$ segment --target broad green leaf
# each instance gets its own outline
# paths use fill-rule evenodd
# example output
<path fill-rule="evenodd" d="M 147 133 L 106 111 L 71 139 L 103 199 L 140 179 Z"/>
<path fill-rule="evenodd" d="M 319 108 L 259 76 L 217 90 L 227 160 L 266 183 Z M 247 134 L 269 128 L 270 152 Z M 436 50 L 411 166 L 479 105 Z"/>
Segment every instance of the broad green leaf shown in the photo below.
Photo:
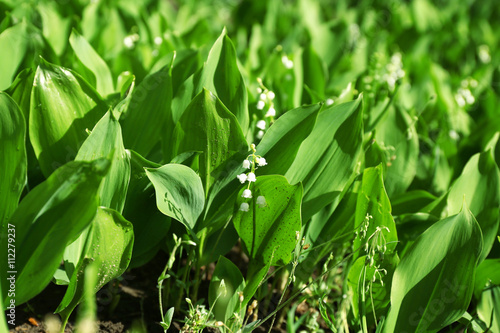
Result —
<path fill-rule="evenodd" d="M 392 107 L 387 111 L 385 119 L 380 122 L 376 127 L 376 139 L 380 145 L 384 148 L 388 159 L 385 181 L 387 192 L 390 197 L 405 192 L 415 177 L 418 163 L 419 147 L 418 136 L 414 124 L 414 120 L 412 120 L 406 111 L 399 107 Z"/>
<path fill-rule="evenodd" d="M 22 112 L 12 98 L 3 92 L 0 92 L 0 141 L 1 145 L 0 154 L 0 227 L 5 231 L 7 222 L 18 205 L 23 190 L 27 179 L 27 157 L 25 145 L 26 137 L 26 126 L 24 117 Z"/>
<path fill-rule="evenodd" d="M 130 179 L 130 156 L 125 150 L 123 145 L 121 128 L 119 123 L 114 117 L 111 111 L 108 111 L 96 125 L 89 136 L 79 150 L 75 160 L 91 161 L 101 157 L 107 157 L 112 155 L 112 163 L 108 174 L 104 178 L 100 188 L 100 205 L 113 209 L 121 213 L 124 207 L 127 190 Z"/>
<path fill-rule="evenodd" d="M 488 332 L 500 332 L 500 286 L 496 285 L 491 285 L 482 292 L 480 300 L 477 305 L 477 312 L 478 316 L 486 325 L 489 329 Z"/>
<path fill-rule="evenodd" d="M 492 151 L 489 150 L 482 153 L 473 155 L 464 168 L 461 175 L 456 179 L 451 188 L 447 198 L 448 214 L 452 215 L 460 211 L 459 203 L 465 199 L 469 204 L 470 209 L 472 213 L 477 219 L 482 231 L 483 237 L 483 252 L 481 255 L 481 261 L 485 259 L 492 247 L 498 231 L 500 221 L 499 217 L 500 195 L 500 179 L 498 169 L 492 155 Z"/>
<path fill-rule="evenodd" d="M 313 102 L 313 103 L 321 101 L 325 99 L 325 90 L 327 78 L 326 67 L 323 61 L 317 54 L 311 45 L 308 45 L 304 50 L 302 54 L 302 60 L 304 87 L 307 87 L 315 98 L 311 97 L 310 101 L 306 100 L 305 102 Z M 303 92 L 303 98 L 307 95 Z"/>
<path fill-rule="evenodd" d="M 313 130 L 321 106 L 318 104 L 308 106 L 303 106 L 289 111 L 277 119 L 275 123 L 268 129 L 256 149 L 258 154 L 266 158 L 267 164 L 261 171 L 264 174 L 285 174 L 288 169 L 292 165 L 301 144 Z"/>
<path fill-rule="evenodd" d="M 16 304 L 22 304 L 35 296 L 45 288 L 60 264 L 65 247 L 76 239 L 85 228 L 90 224 L 96 213 L 98 202 L 97 194 L 101 180 L 108 171 L 110 163 L 104 159 L 100 159 L 93 162 L 71 162 L 58 169 L 44 182 L 29 192 L 12 216 L 9 223 L 15 226 L 16 232 L 16 260 L 15 267 L 17 271 L 16 290 Z M 7 269 L 7 262 L 3 262 L 1 275 L 14 268 Z M 4 242 L 2 248 L 6 247 Z"/>
<path fill-rule="evenodd" d="M 170 70 L 170 66 L 166 66 L 157 72 L 149 75 L 134 89 L 128 109 L 120 118 L 120 122 L 122 126 L 124 144 L 127 149 L 131 149 L 146 157 L 150 154 L 155 145 L 159 142 L 163 132 L 172 133 L 174 125 L 171 112 L 172 84 Z"/>
<path fill-rule="evenodd" d="M 477 267 L 476 271 L 476 275 L 474 283 L 475 284 L 474 291 L 474 295 L 478 300 L 481 294 L 485 288 L 489 288 L 488 283 L 495 285 L 500 285 L 500 259 L 486 259 Z"/>
<path fill-rule="evenodd" d="M 71 18 L 58 12 L 58 8 L 57 3 L 51 2 L 38 2 L 37 8 L 41 16 L 43 24 L 42 25 L 43 34 L 54 51 L 56 55 L 61 56 L 67 46 L 68 38 L 71 22 Z"/>
<path fill-rule="evenodd" d="M 0 90 L 4 90 L 9 87 L 25 55 L 29 38 L 27 30 L 27 24 L 23 21 L 5 30 L 0 33 L 0 49 L 4 51 L 0 65 Z"/>
<path fill-rule="evenodd" d="M 228 259 L 222 256 L 220 256 L 214 271 L 210 282 L 208 300 L 216 320 L 221 321 L 227 324 L 230 317 L 232 317 L 235 312 L 238 312 L 239 298 L 239 292 L 243 291 L 245 286 L 245 282 L 242 275 L 237 266 Z M 221 286 L 221 285 L 223 279 L 225 285 Z"/>
<path fill-rule="evenodd" d="M 193 75 L 183 83 L 177 94 L 175 104 L 178 113 L 182 113 L 187 107 L 188 102 L 205 89 L 215 94 L 229 111 L 234 114 L 244 132 L 246 132 L 249 124 L 248 103 L 248 99 L 246 87 L 242 76 L 239 70 L 237 62 L 235 49 L 224 28 L 222 33 L 212 47 L 207 60 L 202 70 Z"/>
<path fill-rule="evenodd" d="M 248 149 L 241 129 L 235 117 L 222 103 L 219 99 L 207 90 L 203 89 L 202 92 L 195 97 L 182 115 L 174 130 L 173 142 L 174 146 L 173 151 L 173 157 L 185 152 L 192 151 L 202 151 L 199 157 L 199 172 L 204 188 L 206 194 L 212 184 L 218 177 L 220 172 L 216 169 L 232 157 L 237 152 Z"/>
<path fill-rule="evenodd" d="M 430 203 L 437 199 L 434 195 L 424 190 L 416 190 L 412 191 L 406 192 L 400 195 L 395 197 L 391 201 L 393 209 L 393 215 L 398 215 L 410 213 L 417 213 Z"/>
<path fill-rule="evenodd" d="M 131 177 L 126 199 L 123 216 L 134 225 L 134 247 L 132 255 L 131 267 L 138 267 L 151 260 L 159 249 L 161 241 L 166 235 L 170 228 L 171 223 L 171 219 L 160 212 L 157 207 L 155 200 L 152 200 L 155 194 L 155 190 L 145 171 L 145 168 L 158 168 L 162 166 L 145 159 L 134 151 L 127 150 L 131 157 Z"/>
<path fill-rule="evenodd" d="M 60 166 L 74 159 L 81 145 L 88 135 L 85 129 L 91 129 L 104 114 L 107 107 L 97 93 L 77 74 L 67 69 L 53 65 L 41 59 L 35 75 L 34 84 L 31 97 L 31 101 L 29 125 L 29 137 L 43 173 L 47 176 Z"/>
<path fill-rule="evenodd" d="M 356 204 L 355 225 L 362 229 L 366 227 L 362 224 L 367 224 L 366 231 L 363 238 L 361 235 L 362 231 L 358 231 L 358 237 L 356 237 L 353 244 L 353 248 L 360 251 L 354 252 L 353 257 L 356 258 L 361 255 L 366 243 L 371 243 L 370 237 L 379 231 L 383 237 L 375 236 L 383 239 L 380 243 L 381 248 L 386 246 L 387 254 L 393 253 L 398 241 L 396 227 L 393 216 L 391 214 L 391 205 L 384 186 L 382 171 L 382 165 L 379 166 L 365 169 L 363 175 L 361 189 L 359 190 Z"/>
<path fill-rule="evenodd" d="M 69 38 L 70 44 L 79 60 L 89 69 L 92 71 L 96 79 L 96 89 L 103 97 L 114 92 L 112 76 L 110 71 L 107 65 L 104 61 L 83 36 L 78 33 L 74 28 Z"/>
<path fill-rule="evenodd" d="M 340 199 L 340 195 L 352 177 L 362 152 L 363 132 L 361 96 L 355 101 L 349 102 L 329 107 L 320 112 L 315 126 L 310 135 L 302 143 L 294 161 L 284 176 L 292 183 L 303 182 L 304 190 L 304 196 L 302 208 L 304 222 L 326 205 L 333 202 L 337 204 Z M 319 230 L 324 226 L 319 225 L 314 227 Z"/>
<path fill-rule="evenodd" d="M 439 221 L 425 231 L 415 242 L 408 252 L 401 260 L 393 276 L 391 292 L 391 307 L 384 328 L 384 332 L 436 332 L 459 319 L 468 307 L 472 296 L 475 267 L 479 260 L 482 248 L 482 241 L 481 230 L 476 220 L 468 208 L 464 206 L 461 212 Z"/>
<path fill-rule="evenodd" d="M 186 166 L 179 164 L 168 164 L 158 168 L 146 168 L 146 174 L 154 186 L 156 193 L 156 201 L 158 209 L 164 214 L 168 216 L 176 219 L 185 225 L 188 229 L 193 230 L 197 220 L 203 210 L 205 202 L 205 198 L 201 179 L 193 170 Z"/>
<path fill-rule="evenodd" d="M 222 102 L 236 117 L 242 129 L 246 132 L 249 122 L 247 90 L 242 76 L 238 68 L 235 49 L 233 44 L 229 38 L 225 29 L 212 47 L 205 65 L 201 73 L 200 80 L 197 85 L 196 94 L 205 88 L 214 93 Z"/>
<path fill-rule="evenodd" d="M 252 189 L 252 199 L 242 198 L 243 187 L 241 190 L 236 201 L 237 210 L 233 218 L 234 225 L 249 255 L 250 261 L 259 266 L 264 266 L 269 262 L 273 265 L 280 265 L 288 263 L 291 258 L 291 254 L 296 244 L 296 234 L 301 228 L 301 211 L 302 188 L 301 184 L 290 185 L 285 177 L 275 175 L 258 177 Z M 265 198 L 265 205 L 257 203 L 257 199 L 262 196 Z M 248 211 L 242 211 L 240 206 L 245 203 L 249 205 Z"/>
<path fill-rule="evenodd" d="M 31 93 L 34 77 L 34 70 L 30 68 L 26 68 L 19 73 L 9 88 L 5 92 L 10 95 L 17 104 L 23 113 L 27 127 L 28 125 Z"/>
<path fill-rule="evenodd" d="M 59 313 L 63 312 L 63 315 L 69 315 L 82 299 L 84 295 L 84 281 L 83 276 L 86 269 L 90 264 L 95 264 L 97 279 L 95 287 L 93 291 L 95 293 L 111 280 L 121 275 L 127 268 L 131 258 L 134 238 L 132 224 L 124 219 L 119 213 L 114 210 L 102 207 L 99 207 L 95 216 L 91 224 L 81 253 L 64 298 L 55 312 Z"/>

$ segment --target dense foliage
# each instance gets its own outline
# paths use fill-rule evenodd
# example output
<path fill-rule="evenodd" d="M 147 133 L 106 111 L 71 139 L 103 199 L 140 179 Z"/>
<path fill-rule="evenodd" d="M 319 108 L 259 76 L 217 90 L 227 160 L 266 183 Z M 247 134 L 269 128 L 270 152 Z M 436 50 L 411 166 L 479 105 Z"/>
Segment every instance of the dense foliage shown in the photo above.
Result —
<path fill-rule="evenodd" d="M 499 8 L 495 1 L 438 1 L 224 0 L 189 1 L 119 0 L 32 1 L 0 0 L 0 146 L 1 300 L 7 316 L 0 320 L 1 330 L 7 330 L 10 308 L 28 302 L 52 283 L 68 286 L 57 310 L 64 325 L 79 303 L 78 331 L 91 332 L 95 314 L 95 293 L 129 269 L 138 269 L 163 253 L 165 269 L 158 279 L 158 328 L 173 329 L 174 320 L 186 332 L 198 332 L 210 326 L 224 332 L 250 332 L 258 327 L 285 327 L 290 332 L 436 332 L 441 331 L 500 332 L 500 170 L 500 99 Z"/>

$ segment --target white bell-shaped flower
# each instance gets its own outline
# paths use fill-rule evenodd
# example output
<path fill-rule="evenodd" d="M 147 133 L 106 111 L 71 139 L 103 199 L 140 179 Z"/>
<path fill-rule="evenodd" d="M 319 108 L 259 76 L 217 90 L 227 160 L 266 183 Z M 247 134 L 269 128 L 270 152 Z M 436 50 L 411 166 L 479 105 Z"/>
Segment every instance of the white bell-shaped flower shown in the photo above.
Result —
<path fill-rule="evenodd" d="M 265 102 L 263 100 L 259 100 L 256 107 L 259 111 L 260 110 L 264 109 L 265 105 Z"/>
<path fill-rule="evenodd" d="M 242 194 L 242 197 L 245 198 L 252 198 L 252 193 L 250 189 L 245 189 Z"/>
<path fill-rule="evenodd" d="M 256 201 L 257 205 L 261 208 L 265 207 L 267 204 L 266 200 L 264 196 L 258 196 Z"/>
<path fill-rule="evenodd" d="M 249 204 L 244 202 L 244 203 L 241 204 L 239 210 L 244 212 L 248 212 L 249 210 Z"/>
<path fill-rule="evenodd" d="M 258 166 L 263 166 L 267 165 L 267 162 L 265 158 L 264 157 L 260 157 L 259 159 L 258 157 L 257 164 L 258 162 Z"/>
<path fill-rule="evenodd" d="M 259 120 L 256 125 L 256 127 L 262 130 L 264 130 L 266 127 L 266 121 L 264 120 Z"/>
<path fill-rule="evenodd" d="M 243 173 L 239 175 L 237 175 L 237 177 L 242 184 L 245 183 L 246 179 L 247 181 L 247 175 Z"/>
<path fill-rule="evenodd" d="M 251 165 L 250 161 L 245 159 L 243 162 L 243 168 L 248 169 L 250 169 Z"/>
<path fill-rule="evenodd" d="M 248 182 L 254 182 L 256 181 L 256 177 L 254 173 L 252 172 L 250 172 L 247 177 Z"/>
<path fill-rule="evenodd" d="M 263 139 L 262 138 L 264 135 L 265 134 L 263 130 L 259 130 L 257 134 L 257 138 L 259 139 Z"/>
<path fill-rule="evenodd" d="M 274 107 L 270 107 L 265 116 L 266 117 L 275 117 L 276 115 L 276 109 L 275 111 Z"/>

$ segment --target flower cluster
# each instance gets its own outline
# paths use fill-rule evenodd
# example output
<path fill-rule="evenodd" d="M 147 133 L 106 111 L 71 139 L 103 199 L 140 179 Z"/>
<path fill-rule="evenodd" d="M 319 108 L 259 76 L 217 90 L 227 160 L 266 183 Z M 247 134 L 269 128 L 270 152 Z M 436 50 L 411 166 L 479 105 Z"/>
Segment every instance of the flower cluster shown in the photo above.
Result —
<path fill-rule="evenodd" d="M 462 79 L 461 86 L 457 91 L 455 95 L 455 99 L 459 107 L 464 107 L 467 105 L 472 105 L 475 101 L 475 99 L 471 92 L 470 88 L 476 88 L 478 84 L 476 80 L 472 78 L 468 78 L 463 80 Z"/>
<path fill-rule="evenodd" d="M 274 104 L 275 93 L 264 86 L 261 79 L 259 77 L 257 80 L 260 86 L 256 89 L 259 94 L 259 99 L 256 106 L 257 110 L 266 110 L 265 118 L 270 118 L 270 122 L 272 123 L 276 114 L 276 110 Z M 266 120 L 262 119 L 257 122 L 256 126 L 258 130 L 257 136 L 258 140 L 262 138 L 266 129 L 267 124 Z"/>
<path fill-rule="evenodd" d="M 386 66 L 387 71 L 383 76 L 384 81 L 386 81 L 390 91 L 394 91 L 395 85 L 397 81 L 401 79 L 405 76 L 405 72 L 403 69 L 402 58 L 401 53 L 395 53 L 391 58 L 390 62 Z"/>
<path fill-rule="evenodd" d="M 252 192 L 250 188 L 251 183 L 256 182 L 255 170 L 259 167 L 267 165 L 266 159 L 264 157 L 255 154 L 256 152 L 255 144 L 251 144 L 252 153 L 242 163 L 243 168 L 251 170 L 247 173 L 244 173 L 237 175 L 238 180 L 243 184 L 246 182 L 248 182 L 247 188 L 242 192 L 242 197 L 248 199 L 252 198 Z M 264 196 L 257 196 L 256 202 L 259 207 L 265 207 L 267 204 Z M 243 202 L 240 206 L 240 210 L 247 212 L 249 209 L 249 203 Z"/>

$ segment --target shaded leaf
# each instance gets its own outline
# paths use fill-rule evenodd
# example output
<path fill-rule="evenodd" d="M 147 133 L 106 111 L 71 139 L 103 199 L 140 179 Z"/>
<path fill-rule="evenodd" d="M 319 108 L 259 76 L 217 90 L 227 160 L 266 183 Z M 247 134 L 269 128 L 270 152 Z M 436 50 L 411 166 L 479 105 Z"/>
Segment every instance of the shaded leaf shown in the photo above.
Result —
<path fill-rule="evenodd" d="M 24 117 L 22 112 L 12 98 L 9 97 L 6 93 L 0 92 L 0 140 L 1 144 L 0 155 L 0 224 L 2 230 L 6 230 L 6 225 L 11 215 L 17 207 L 27 179 L 27 157 L 25 145 L 26 137 L 26 126 Z"/>
<path fill-rule="evenodd" d="M 474 271 L 480 257 L 482 246 L 481 230 L 476 220 L 467 207 L 463 207 L 460 213 L 441 220 L 426 230 L 415 242 L 400 262 L 394 274 L 391 291 L 391 307 L 384 328 L 384 332 L 436 332 L 459 319 L 469 306 L 473 290 Z"/>
<path fill-rule="evenodd" d="M 90 69 L 95 76 L 96 80 L 96 89 L 103 97 L 114 92 L 112 76 L 110 71 L 107 65 L 104 61 L 83 36 L 78 33 L 75 29 L 73 29 L 69 38 L 70 44 L 79 60 L 89 69 Z"/>
<path fill-rule="evenodd" d="M 176 219 L 185 225 L 189 230 L 193 230 L 197 220 L 203 210 L 205 202 L 203 187 L 200 177 L 194 171 L 188 167 L 180 164 L 168 164 L 156 169 L 146 168 L 146 174 L 155 187 L 156 193 L 156 201 L 158 208 L 163 214 Z"/>

